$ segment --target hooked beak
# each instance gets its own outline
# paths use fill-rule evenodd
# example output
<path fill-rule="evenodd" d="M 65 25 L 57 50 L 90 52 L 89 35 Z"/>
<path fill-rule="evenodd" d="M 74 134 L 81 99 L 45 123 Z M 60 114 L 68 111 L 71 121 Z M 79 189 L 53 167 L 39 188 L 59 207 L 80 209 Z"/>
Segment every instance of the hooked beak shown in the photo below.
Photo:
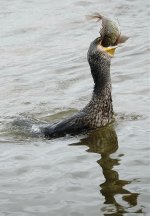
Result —
<path fill-rule="evenodd" d="M 109 54 L 112 58 L 114 55 L 115 51 L 118 46 L 112 46 L 108 47 L 103 47 L 103 50 L 108 53 L 108 56 Z"/>

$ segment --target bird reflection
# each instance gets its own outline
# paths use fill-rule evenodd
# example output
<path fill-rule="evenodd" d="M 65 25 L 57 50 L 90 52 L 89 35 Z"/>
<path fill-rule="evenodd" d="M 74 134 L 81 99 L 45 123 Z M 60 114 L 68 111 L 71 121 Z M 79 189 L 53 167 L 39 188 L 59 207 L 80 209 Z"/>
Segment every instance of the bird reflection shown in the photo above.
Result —
<path fill-rule="evenodd" d="M 119 178 L 119 174 L 118 172 L 114 170 L 114 166 L 120 165 L 119 164 L 119 157 L 113 158 L 112 159 L 111 154 L 116 152 L 118 148 L 118 142 L 117 135 L 112 125 L 109 125 L 109 126 L 93 131 L 88 134 L 86 138 L 82 138 L 79 143 L 73 144 L 74 145 L 85 145 L 89 147 L 88 152 L 90 152 L 97 153 L 101 155 L 101 159 L 97 161 L 101 168 L 105 179 L 105 182 L 101 184 L 100 185 L 101 190 L 100 191 L 103 196 L 104 196 L 105 200 L 103 210 L 104 212 L 108 212 L 107 211 L 108 204 L 109 205 L 113 206 L 113 210 L 115 206 L 115 212 L 110 210 L 110 206 L 109 207 L 109 215 L 117 215 L 121 216 L 131 208 L 137 206 L 137 199 L 139 194 L 137 193 L 133 193 L 123 187 L 131 183 L 131 181 L 121 180 Z M 120 197 L 121 195 L 122 200 L 121 202 Z M 118 196 L 119 201 L 118 203 L 117 198 Z M 140 210 L 137 212 L 139 213 L 142 211 Z M 108 214 L 103 214 L 106 215 Z"/>

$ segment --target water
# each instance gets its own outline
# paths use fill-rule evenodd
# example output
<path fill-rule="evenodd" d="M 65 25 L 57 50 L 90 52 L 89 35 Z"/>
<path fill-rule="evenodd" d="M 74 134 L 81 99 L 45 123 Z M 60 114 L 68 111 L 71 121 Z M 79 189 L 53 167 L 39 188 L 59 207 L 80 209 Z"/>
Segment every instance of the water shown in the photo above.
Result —
<path fill-rule="evenodd" d="M 61 1 L 52 1 L 44 0 L 38 1 L 18 0 L 8 1 L 0 0 L 0 98 L 1 102 L 0 111 L 0 216 L 48 216 L 74 216 L 123 215 L 127 216 L 140 215 L 150 215 L 149 194 L 149 137 L 148 132 L 149 124 L 148 87 L 149 83 L 148 76 L 148 36 L 148 1 L 133 0 L 117 1 L 100 0 L 88 1 L 75 1 L 71 0 Z M 116 118 L 115 128 L 109 127 L 87 134 L 73 137 L 69 136 L 53 140 L 31 137 L 24 124 L 15 128 L 11 124 L 16 118 L 26 119 L 30 122 L 51 122 L 73 113 L 85 106 L 91 96 L 93 83 L 86 57 L 87 50 L 91 41 L 98 36 L 99 24 L 85 19 L 85 15 L 90 14 L 96 11 L 102 12 L 106 15 L 118 19 L 123 33 L 131 37 L 122 47 L 119 47 L 112 62 L 113 101 Z"/>

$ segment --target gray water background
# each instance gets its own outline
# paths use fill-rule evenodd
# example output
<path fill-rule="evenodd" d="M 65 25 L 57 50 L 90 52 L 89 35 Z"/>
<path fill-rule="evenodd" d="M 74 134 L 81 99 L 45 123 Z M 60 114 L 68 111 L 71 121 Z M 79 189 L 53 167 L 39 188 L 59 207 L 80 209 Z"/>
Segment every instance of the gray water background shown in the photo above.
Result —
<path fill-rule="evenodd" d="M 140 215 L 150 215 L 150 203 L 149 146 L 150 142 L 148 133 L 149 125 L 148 119 L 149 115 L 149 75 L 149 58 L 148 54 L 149 36 L 148 1 L 135 0 L 131 1 L 126 0 L 122 1 L 100 0 L 87 1 L 69 0 L 62 1 L 56 0 L 11 0 L 0 0 L 0 136 L 0 216 L 74 216 L 123 215 L 127 216 Z M 99 136 L 95 135 L 84 140 L 84 135 L 73 137 L 69 136 L 53 140 L 31 137 L 25 127 L 13 128 L 11 122 L 19 117 L 23 119 L 28 119 L 32 122 L 37 121 L 51 122 L 62 118 L 83 108 L 89 100 L 92 93 L 93 83 L 86 57 L 90 42 L 98 36 L 100 24 L 86 20 L 85 16 L 94 12 L 101 12 L 105 15 L 118 20 L 122 33 L 131 36 L 129 40 L 118 49 L 112 61 L 111 71 L 113 91 L 113 101 L 116 118 L 115 129 L 118 139 L 118 146 L 103 155 L 101 150 L 92 150 L 93 146 L 99 142 Z M 114 174 L 116 180 L 107 177 L 107 171 Z M 70 146 L 74 143 L 79 145 Z M 104 163 L 101 162 L 104 157 Z"/>

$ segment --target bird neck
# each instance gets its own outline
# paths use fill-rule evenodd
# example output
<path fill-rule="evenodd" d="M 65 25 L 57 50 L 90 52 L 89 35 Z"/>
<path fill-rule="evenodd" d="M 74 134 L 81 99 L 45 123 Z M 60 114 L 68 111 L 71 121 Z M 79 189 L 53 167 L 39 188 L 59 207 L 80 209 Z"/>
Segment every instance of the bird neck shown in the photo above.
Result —
<path fill-rule="evenodd" d="M 106 84 L 105 85 L 103 89 L 97 89 L 97 87 L 94 87 L 92 98 L 91 100 L 94 101 L 94 104 L 97 104 L 99 109 L 100 111 L 101 109 L 101 111 L 105 109 L 105 111 L 108 111 L 108 112 L 111 110 L 108 110 L 113 108 L 112 107 L 112 99 L 111 88 L 111 84 L 110 82 Z M 105 108 L 107 107 L 108 108 L 107 110 Z"/>
<path fill-rule="evenodd" d="M 109 71 L 107 69 L 107 73 L 96 73 L 96 70 L 94 70 L 94 72 L 96 76 L 93 76 L 94 81 L 95 85 L 94 86 L 93 95 L 89 103 L 86 107 L 85 106 L 84 112 L 85 110 L 89 117 L 90 116 L 92 127 L 97 127 L 104 126 L 112 121 L 113 115 L 112 95 L 111 92 L 111 80 Z M 91 72 L 93 72 L 92 69 Z"/>
<path fill-rule="evenodd" d="M 104 119 L 105 117 L 110 118 L 112 117 L 113 110 L 112 99 L 112 95 L 111 90 L 112 92 L 111 84 L 110 69 L 110 65 L 106 67 L 106 64 L 104 68 L 102 63 L 102 67 L 98 67 L 96 72 L 96 69 L 94 69 L 95 77 L 93 77 L 94 81 L 94 87 L 92 99 L 97 106 L 99 110 L 102 114 L 102 118 Z M 91 71 L 93 75 L 93 71 L 91 69 Z"/>
<path fill-rule="evenodd" d="M 95 86 L 93 91 L 93 95 L 89 104 L 90 110 L 92 110 L 92 112 L 93 126 L 96 127 L 104 126 L 111 122 L 113 118 L 113 106 L 112 101 L 111 86 L 111 82 L 107 82 L 103 87 L 103 89 Z"/>
<path fill-rule="evenodd" d="M 108 64 L 103 63 L 105 62 L 100 62 L 100 63 L 95 66 L 96 65 L 90 65 L 91 69 L 91 73 L 93 78 L 94 84 L 94 93 L 98 95 L 103 95 L 103 91 L 104 91 L 106 87 L 107 89 L 108 84 L 111 84 L 110 69 L 110 65 Z M 111 88 L 110 91 L 111 93 Z"/>

